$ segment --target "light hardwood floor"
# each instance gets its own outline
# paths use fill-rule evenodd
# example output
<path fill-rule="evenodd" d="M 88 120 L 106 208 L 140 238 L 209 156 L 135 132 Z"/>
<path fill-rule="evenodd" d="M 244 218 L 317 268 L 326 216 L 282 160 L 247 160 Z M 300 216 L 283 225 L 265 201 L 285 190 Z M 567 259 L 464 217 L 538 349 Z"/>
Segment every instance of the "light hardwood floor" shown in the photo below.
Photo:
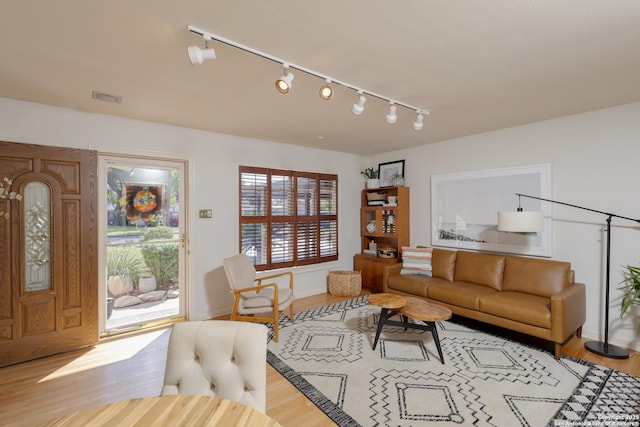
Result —
<path fill-rule="evenodd" d="M 167 343 L 169 334 L 167 330 L 158 330 L 102 343 L 94 347 L 49 357 L 0 369 L 0 425 L 36 426 L 45 423 L 53 418 L 81 409 L 132 398 L 158 395 L 162 386 Z M 267 365 L 267 413 L 285 427 L 310 426 L 335 426 L 333 422 L 310 402 L 294 387 L 271 367 Z M 585 350 L 583 344 L 585 340 L 574 338 L 564 346 L 562 353 L 622 371 L 640 377 L 640 353 L 632 352 L 631 357 L 625 360 L 603 358 Z M 348 299 L 327 294 L 321 294 L 297 300 L 295 304 L 296 312 Z"/>

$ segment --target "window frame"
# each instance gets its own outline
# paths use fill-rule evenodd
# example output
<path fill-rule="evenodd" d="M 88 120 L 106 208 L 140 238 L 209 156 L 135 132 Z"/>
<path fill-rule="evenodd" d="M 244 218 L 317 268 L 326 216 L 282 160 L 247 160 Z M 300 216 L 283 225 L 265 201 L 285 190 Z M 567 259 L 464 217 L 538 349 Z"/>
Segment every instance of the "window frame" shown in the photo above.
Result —
<path fill-rule="evenodd" d="M 246 166 L 239 166 L 239 251 L 248 253 L 258 271 L 316 264 L 337 260 L 339 256 L 338 249 L 338 175 L 332 174 Z M 289 259 L 282 260 L 274 259 L 273 234 L 273 224 L 285 224 L 282 228 L 292 230 L 285 237 L 285 246 L 290 249 L 283 250 L 283 254 L 288 254 Z M 276 199 L 285 202 L 277 205 L 282 214 L 274 214 L 274 190 L 284 191 L 289 197 Z M 289 177 L 288 189 L 274 188 L 274 177 Z M 251 186 L 245 187 L 243 176 L 249 178 L 254 175 L 253 197 L 246 197 L 244 191 L 251 191 Z M 300 179 L 313 184 L 312 194 L 298 186 Z M 303 212 L 299 212 L 301 190 L 312 197 L 304 197 L 305 203 L 302 207 Z M 329 236 L 329 253 L 323 255 L 327 236 Z M 330 208 L 328 212 L 321 209 L 326 206 L 326 198 L 330 199 Z M 243 236 L 246 224 L 254 226 Z M 310 229 L 313 236 L 305 235 Z M 266 236 L 259 237 L 266 230 Z M 255 239 L 250 239 L 253 231 Z M 328 188 L 329 192 L 321 190 Z M 261 234 L 255 231 L 261 229 Z"/>

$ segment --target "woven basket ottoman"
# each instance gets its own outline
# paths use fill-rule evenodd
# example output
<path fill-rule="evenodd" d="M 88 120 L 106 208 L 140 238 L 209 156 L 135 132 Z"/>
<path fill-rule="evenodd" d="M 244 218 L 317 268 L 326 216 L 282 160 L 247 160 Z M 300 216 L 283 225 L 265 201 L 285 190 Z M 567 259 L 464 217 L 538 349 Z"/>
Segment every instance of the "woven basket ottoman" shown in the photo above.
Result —
<path fill-rule="evenodd" d="M 340 296 L 358 296 L 361 290 L 361 273 L 358 271 L 330 271 L 328 276 L 329 286 L 329 291 L 331 295 Z"/>

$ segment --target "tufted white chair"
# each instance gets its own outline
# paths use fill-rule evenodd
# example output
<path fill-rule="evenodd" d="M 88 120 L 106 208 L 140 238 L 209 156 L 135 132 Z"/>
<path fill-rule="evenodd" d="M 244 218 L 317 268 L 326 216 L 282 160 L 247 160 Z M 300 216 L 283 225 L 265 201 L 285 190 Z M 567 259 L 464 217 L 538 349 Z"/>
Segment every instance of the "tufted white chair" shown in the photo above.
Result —
<path fill-rule="evenodd" d="M 274 341 L 278 343 L 279 319 L 279 312 L 289 308 L 289 317 L 292 323 L 294 319 L 293 303 L 295 298 L 292 272 L 288 271 L 256 278 L 256 270 L 248 256 L 242 253 L 223 260 L 224 269 L 234 298 L 234 304 L 230 320 L 240 320 L 258 322 L 272 322 L 274 326 Z M 287 278 L 288 287 L 280 287 L 275 279 L 282 278 Z"/>
<path fill-rule="evenodd" d="M 266 359 L 268 330 L 265 325 L 221 320 L 209 320 L 207 321 L 188 321 L 174 324 L 170 335 L 162 395 L 183 394 L 214 396 L 239 402 L 265 413 L 266 405 Z"/>

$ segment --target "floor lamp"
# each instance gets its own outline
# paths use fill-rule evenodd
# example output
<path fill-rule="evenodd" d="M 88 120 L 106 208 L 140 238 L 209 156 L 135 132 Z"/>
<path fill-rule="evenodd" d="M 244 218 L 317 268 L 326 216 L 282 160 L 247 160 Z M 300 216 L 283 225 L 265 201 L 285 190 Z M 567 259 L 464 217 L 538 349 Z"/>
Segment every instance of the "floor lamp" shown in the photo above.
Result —
<path fill-rule="evenodd" d="M 608 343 L 609 311 L 610 267 L 611 221 L 613 217 L 624 219 L 640 223 L 640 219 L 635 219 L 579 206 L 571 204 L 547 199 L 539 197 L 516 193 L 519 205 L 517 211 L 504 211 L 498 212 L 498 230 L 512 232 L 538 232 L 543 230 L 543 212 L 527 211 L 523 211 L 520 205 L 520 198 L 523 197 L 559 204 L 602 214 L 607 216 L 606 257 L 605 324 L 604 337 L 604 341 L 589 341 L 585 343 L 585 348 L 592 352 L 606 357 L 620 359 L 625 359 L 629 357 L 629 352 L 625 349 Z"/>

